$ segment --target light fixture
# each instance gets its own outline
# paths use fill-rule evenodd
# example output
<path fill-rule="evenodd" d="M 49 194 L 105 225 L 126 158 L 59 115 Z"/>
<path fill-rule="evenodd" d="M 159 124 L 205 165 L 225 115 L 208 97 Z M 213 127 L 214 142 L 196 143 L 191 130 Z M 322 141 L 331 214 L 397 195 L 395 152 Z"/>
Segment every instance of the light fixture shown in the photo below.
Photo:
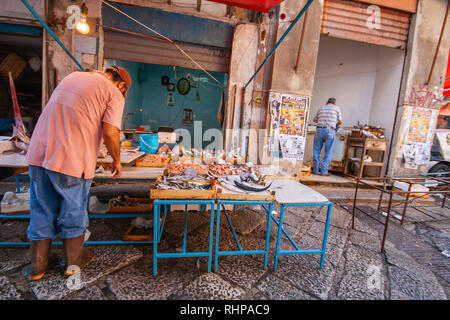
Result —
<path fill-rule="evenodd" d="M 90 32 L 90 28 L 86 21 L 87 19 L 88 8 L 84 2 L 83 3 L 81 7 L 81 17 L 80 21 L 77 26 L 77 30 L 82 34 L 87 34 Z"/>

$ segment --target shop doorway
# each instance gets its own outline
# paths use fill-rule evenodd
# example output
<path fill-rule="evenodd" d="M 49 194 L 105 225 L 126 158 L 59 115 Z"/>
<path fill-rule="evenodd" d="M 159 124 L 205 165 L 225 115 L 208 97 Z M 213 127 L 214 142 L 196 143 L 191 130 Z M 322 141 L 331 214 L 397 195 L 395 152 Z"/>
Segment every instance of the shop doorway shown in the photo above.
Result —
<path fill-rule="evenodd" d="M 384 130 L 384 137 L 391 143 L 403 68 L 405 54 L 404 50 L 349 40 L 335 38 L 322 35 L 320 41 L 311 108 L 305 155 L 306 163 L 312 166 L 313 148 L 313 141 L 315 132 L 312 121 L 319 108 L 327 102 L 328 98 L 333 97 L 337 98 L 337 105 L 341 108 L 343 119 L 343 124 L 338 132 L 333 154 L 330 170 L 336 172 L 342 172 L 342 163 L 345 145 L 345 137 L 351 134 L 352 128 L 358 124 L 379 127 Z"/>
<path fill-rule="evenodd" d="M 216 142 L 221 142 L 222 125 L 220 113 L 223 109 L 225 104 L 225 97 L 224 93 L 227 86 L 228 73 L 210 72 L 221 84 L 212 79 L 201 70 L 172 66 L 149 64 L 112 59 L 107 59 L 106 67 L 113 65 L 121 66 L 128 70 L 133 80 L 133 84 L 128 94 L 125 106 L 122 127 L 125 131 L 133 131 L 137 128 L 144 128 L 145 131 L 156 132 L 169 129 L 187 134 L 178 135 L 178 141 L 187 146 L 205 148 Z M 201 138 L 201 146 L 197 143 Z"/>
<path fill-rule="evenodd" d="M 42 28 L 25 25 L 4 23 L 0 23 L 0 131 L 0 135 L 9 136 L 12 134 L 12 125 L 14 122 L 14 111 L 12 105 L 8 73 L 11 72 L 14 82 L 21 113 L 24 123 L 27 128 L 31 133 L 42 110 L 42 55 L 43 35 Z"/>

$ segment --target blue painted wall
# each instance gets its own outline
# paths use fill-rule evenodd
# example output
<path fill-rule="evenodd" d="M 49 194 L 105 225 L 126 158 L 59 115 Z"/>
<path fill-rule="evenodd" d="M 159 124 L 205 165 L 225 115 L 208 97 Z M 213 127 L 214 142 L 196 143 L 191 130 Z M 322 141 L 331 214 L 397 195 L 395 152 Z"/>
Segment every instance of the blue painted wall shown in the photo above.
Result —
<path fill-rule="evenodd" d="M 175 41 L 180 41 L 216 47 L 227 48 L 231 48 L 234 30 L 234 26 L 228 23 L 221 21 L 161 10 L 161 9 L 141 7 L 123 4 L 113 3 L 112 5 L 137 20 L 147 25 L 154 30 Z M 157 35 L 121 14 L 107 5 L 102 4 L 103 25 L 156 36 Z"/>
<path fill-rule="evenodd" d="M 221 126 L 217 119 L 219 109 L 223 90 L 216 82 L 203 72 L 199 70 L 189 69 L 176 67 L 175 72 L 173 67 L 167 66 L 146 64 L 116 60 L 107 60 L 106 66 L 115 65 L 123 67 L 130 73 L 133 83 L 127 97 L 124 113 L 124 118 L 127 113 L 135 113 L 127 118 L 126 128 L 134 128 L 141 125 L 150 125 L 152 131 L 157 131 L 160 126 L 172 126 L 175 130 L 181 128 L 187 129 L 193 138 L 194 132 L 194 125 L 184 125 L 182 120 L 183 116 L 183 109 L 193 109 L 194 121 L 202 121 L 202 132 L 204 133 L 207 129 L 214 128 L 221 130 Z M 179 94 L 176 88 L 177 78 L 186 77 L 188 72 L 195 80 L 201 79 L 199 89 L 201 101 L 196 101 L 197 88 L 191 87 L 190 92 L 186 95 Z M 169 92 L 166 86 L 161 85 L 161 77 L 168 76 L 171 83 L 175 83 L 175 91 Z M 224 73 L 211 72 L 212 75 L 226 87 L 228 75 Z M 167 97 L 170 92 L 174 96 L 175 104 L 173 107 L 167 106 Z M 146 79 L 139 84 L 139 73 Z M 208 144 L 210 142 L 205 142 L 204 146 Z"/>
<path fill-rule="evenodd" d="M 38 27 L 23 25 L 18 24 L 0 23 L 0 32 L 10 33 L 14 33 L 26 35 L 37 36 L 41 36 L 43 35 L 43 31 L 42 27 Z"/>

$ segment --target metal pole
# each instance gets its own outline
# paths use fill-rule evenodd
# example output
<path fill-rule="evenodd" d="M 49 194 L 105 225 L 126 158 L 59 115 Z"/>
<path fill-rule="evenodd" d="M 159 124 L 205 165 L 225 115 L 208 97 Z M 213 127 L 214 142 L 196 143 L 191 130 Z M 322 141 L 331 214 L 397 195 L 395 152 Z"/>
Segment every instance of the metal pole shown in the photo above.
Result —
<path fill-rule="evenodd" d="M 388 207 L 387 212 L 384 231 L 383 236 L 381 247 L 381 253 L 383 253 L 384 252 L 386 236 L 387 236 L 388 227 L 390 216 L 391 208 L 393 193 L 391 192 L 390 194 Z"/>
<path fill-rule="evenodd" d="M 315 0 L 309 0 L 308 2 L 300 12 L 297 16 L 292 23 L 281 37 L 274 47 L 269 53 L 262 63 L 244 87 L 245 90 L 250 83 L 256 76 L 259 72 L 276 50 L 281 43 L 286 37 L 290 32 L 306 11 L 314 1 Z"/>
<path fill-rule="evenodd" d="M 295 69 L 296 73 L 298 72 L 299 64 L 300 66 L 301 49 L 303 45 L 304 36 L 305 32 L 307 19 L 308 15 L 308 12 L 306 12 L 304 16 L 302 31 L 299 44 L 299 48 L 298 51 L 296 64 Z"/>
<path fill-rule="evenodd" d="M 86 71 L 85 70 L 82 66 L 70 52 L 57 37 L 53 32 L 48 26 L 35 11 L 31 6 L 26 0 L 21 0 L 22 2 L 28 9 L 33 15 L 47 31 L 55 40 L 61 47 L 70 57 L 77 65 L 82 71 Z"/>
<path fill-rule="evenodd" d="M 357 182 L 356 186 L 354 199 L 353 203 L 352 218 L 352 225 L 351 229 L 353 232 L 354 228 L 355 216 L 356 204 L 360 180 L 357 178 L 356 180 Z"/>
<path fill-rule="evenodd" d="M 403 225 L 405 217 L 407 211 L 408 203 L 410 196 L 412 188 L 412 183 L 409 183 L 408 194 L 407 192 L 405 203 L 403 210 L 401 221 L 401 225 Z"/>
<path fill-rule="evenodd" d="M 445 193 L 444 196 L 441 208 L 444 208 L 445 206 L 446 201 L 447 197 L 447 193 Z"/>
<path fill-rule="evenodd" d="M 435 66 L 436 61 L 441 45 L 443 34 L 446 26 L 449 10 L 449 4 L 447 1 L 447 6 L 445 15 L 438 42 L 433 59 L 430 71 L 429 73 L 425 84 L 427 85 L 430 83 L 431 79 Z"/>

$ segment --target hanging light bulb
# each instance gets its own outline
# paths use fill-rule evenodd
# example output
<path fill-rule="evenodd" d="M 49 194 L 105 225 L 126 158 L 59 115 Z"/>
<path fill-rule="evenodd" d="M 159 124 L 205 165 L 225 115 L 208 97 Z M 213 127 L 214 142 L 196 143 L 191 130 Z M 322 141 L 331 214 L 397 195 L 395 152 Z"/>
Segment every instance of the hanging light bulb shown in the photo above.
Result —
<path fill-rule="evenodd" d="M 81 7 L 81 17 L 80 21 L 77 26 L 77 30 L 82 34 L 87 34 L 90 32 L 90 28 L 88 24 L 87 23 L 87 17 L 88 9 L 84 1 Z"/>

